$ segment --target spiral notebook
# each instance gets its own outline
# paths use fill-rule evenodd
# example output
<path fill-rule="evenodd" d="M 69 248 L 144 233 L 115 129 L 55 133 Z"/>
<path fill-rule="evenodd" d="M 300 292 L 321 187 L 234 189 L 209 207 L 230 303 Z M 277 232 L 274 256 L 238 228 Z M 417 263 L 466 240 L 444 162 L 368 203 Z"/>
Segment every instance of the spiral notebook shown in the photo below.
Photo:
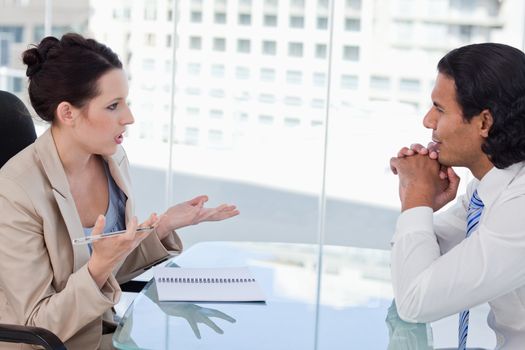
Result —
<path fill-rule="evenodd" d="M 258 282 L 247 267 L 221 268 L 178 268 L 167 267 L 157 269 L 154 274 L 158 295 L 159 301 L 227 301 L 232 302 L 265 301 L 265 297 Z"/>

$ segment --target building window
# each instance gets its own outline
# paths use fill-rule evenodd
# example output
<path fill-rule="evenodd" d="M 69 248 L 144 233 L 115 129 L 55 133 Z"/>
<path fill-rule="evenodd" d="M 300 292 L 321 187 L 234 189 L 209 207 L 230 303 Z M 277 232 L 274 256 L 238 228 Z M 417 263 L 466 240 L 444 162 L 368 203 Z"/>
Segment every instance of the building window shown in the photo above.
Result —
<path fill-rule="evenodd" d="M 317 17 L 317 29 L 324 30 L 328 28 L 328 18 L 324 16 L 320 16 L 322 17 Z"/>
<path fill-rule="evenodd" d="M 386 90 L 390 89 L 390 79 L 389 77 L 381 76 L 371 76 L 370 81 L 370 87 L 374 89 L 381 90 Z"/>
<path fill-rule="evenodd" d="M 237 68 L 236 66 L 235 74 L 237 79 L 245 80 L 250 78 L 250 70 L 246 67 L 242 67 L 238 66 Z"/>
<path fill-rule="evenodd" d="M 345 30 L 347 31 L 356 32 L 360 31 L 361 27 L 361 23 L 360 19 L 354 18 L 345 18 Z"/>
<path fill-rule="evenodd" d="M 276 53 L 276 42 L 274 41 L 263 41 L 262 44 L 262 53 L 266 55 L 275 55 Z"/>
<path fill-rule="evenodd" d="M 343 58 L 344 60 L 353 61 L 358 61 L 359 59 L 359 47 L 355 46 L 344 46 L 343 49 Z"/>
<path fill-rule="evenodd" d="M 265 6 L 272 7 L 276 7 L 278 4 L 278 0 L 265 0 L 264 2 Z"/>
<path fill-rule="evenodd" d="M 411 79 L 403 78 L 400 81 L 399 87 L 401 91 L 414 92 L 420 91 L 421 84 L 420 80 L 415 79 Z"/>
<path fill-rule="evenodd" d="M 300 126 L 300 119 L 291 117 L 285 117 L 284 120 L 284 125 L 287 127 L 295 127 Z"/>
<path fill-rule="evenodd" d="M 149 47 L 153 47 L 156 46 L 156 35 L 153 33 L 146 33 L 145 36 L 144 41 L 144 45 Z"/>
<path fill-rule="evenodd" d="M 224 38 L 214 38 L 213 41 L 213 50 L 216 51 L 221 51 L 221 52 L 226 50 L 226 39 Z"/>
<path fill-rule="evenodd" d="M 302 73 L 301 71 L 289 70 L 287 71 L 286 72 L 286 79 L 287 83 L 292 84 L 301 84 L 302 82 Z"/>
<path fill-rule="evenodd" d="M 190 21 L 194 23 L 201 23 L 202 21 L 202 12 L 200 11 L 191 11 L 190 16 Z"/>
<path fill-rule="evenodd" d="M 209 92 L 209 96 L 215 98 L 223 98 L 225 97 L 225 93 L 223 89 L 210 89 Z"/>
<path fill-rule="evenodd" d="M 305 5 L 305 0 L 290 0 L 291 7 L 295 8 L 304 9 Z"/>
<path fill-rule="evenodd" d="M 186 112 L 187 116 L 196 117 L 200 114 L 200 109 L 196 107 L 188 107 L 186 110 Z"/>
<path fill-rule="evenodd" d="M 264 26 L 271 27 L 276 27 L 277 25 L 277 16 L 275 15 L 264 15 L 263 21 L 264 25 Z"/>
<path fill-rule="evenodd" d="M 289 21 L 289 26 L 292 28 L 304 28 L 304 17 L 302 16 L 290 16 Z"/>
<path fill-rule="evenodd" d="M 242 13 L 238 15 L 238 21 L 239 25 L 251 25 L 251 14 L 248 14 Z"/>
<path fill-rule="evenodd" d="M 315 47 L 315 57 L 321 59 L 325 59 L 327 56 L 327 45 L 325 44 L 316 44 Z"/>
<path fill-rule="evenodd" d="M 267 82 L 271 82 L 275 81 L 275 78 L 276 74 L 275 69 L 266 68 L 262 68 L 260 71 L 260 80 L 263 81 Z"/>
<path fill-rule="evenodd" d="M 344 89 L 357 90 L 358 88 L 358 76 L 354 75 L 342 75 L 341 78 L 341 87 Z"/>
<path fill-rule="evenodd" d="M 214 15 L 214 22 L 218 24 L 225 24 L 226 22 L 226 13 L 222 12 L 216 12 Z"/>
<path fill-rule="evenodd" d="M 157 18 L 157 7 L 156 0 L 147 0 L 144 5 L 144 19 L 148 21 L 155 21 Z"/>
<path fill-rule="evenodd" d="M 225 65 L 221 64 L 213 64 L 211 67 L 211 74 L 212 76 L 217 78 L 221 78 L 225 76 Z"/>
<path fill-rule="evenodd" d="M 198 144 L 199 136 L 199 129 L 194 127 L 189 127 L 185 129 L 185 143 L 189 145 L 196 145 Z"/>
<path fill-rule="evenodd" d="M 0 34 L 6 34 L 9 36 L 11 36 L 12 40 L 16 43 L 22 43 L 23 41 L 23 26 L 0 26 Z M 8 36 L 8 40 L 10 39 Z"/>
<path fill-rule="evenodd" d="M 329 0 L 318 0 L 317 3 L 317 7 L 323 9 L 328 9 Z"/>
<path fill-rule="evenodd" d="M 12 77 L 12 84 L 11 91 L 15 92 L 13 93 L 18 93 L 22 92 L 23 88 L 23 79 L 19 77 Z"/>
<path fill-rule="evenodd" d="M 143 59 L 142 64 L 142 69 L 147 71 L 151 71 L 155 70 L 155 60 L 153 59 Z"/>
<path fill-rule="evenodd" d="M 225 113 L 221 110 L 217 109 L 211 109 L 209 112 L 209 117 L 213 119 L 222 119 L 224 114 Z"/>
<path fill-rule="evenodd" d="M 317 109 L 321 109 L 325 108 L 325 100 L 323 99 L 312 99 L 311 103 L 311 107 Z"/>
<path fill-rule="evenodd" d="M 200 74 L 201 68 L 201 64 L 197 63 L 189 63 L 187 67 L 187 72 L 188 70 L 189 75 L 196 76 Z"/>
<path fill-rule="evenodd" d="M 275 103 L 275 96 L 271 94 L 260 94 L 259 97 L 259 101 L 262 103 L 268 103 L 272 104 Z"/>
<path fill-rule="evenodd" d="M 250 53 L 251 49 L 251 44 L 250 40 L 246 39 L 238 39 L 237 44 L 237 51 L 241 53 Z"/>
<path fill-rule="evenodd" d="M 361 8 L 361 0 L 346 0 L 346 7 L 353 10 L 360 10 Z"/>
<path fill-rule="evenodd" d="M 284 98 L 284 102 L 286 105 L 293 106 L 301 106 L 302 104 L 302 100 L 300 97 L 292 96 L 287 96 Z"/>
<path fill-rule="evenodd" d="M 260 115 L 259 114 L 258 119 L 260 123 L 265 125 L 269 125 L 273 124 L 274 118 L 273 116 L 269 115 Z"/>
<path fill-rule="evenodd" d="M 294 42 L 290 42 L 288 45 L 288 55 L 291 57 L 302 57 L 303 55 L 303 45 L 302 43 Z"/>
<path fill-rule="evenodd" d="M 202 41 L 201 37 L 191 36 L 190 36 L 189 40 L 190 38 L 189 48 L 193 50 L 200 50 L 202 45 Z"/>
<path fill-rule="evenodd" d="M 317 72 L 318 73 L 313 73 L 313 82 L 314 86 L 321 86 L 319 87 L 325 86 L 327 79 L 327 78 L 325 73 Z"/>
<path fill-rule="evenodd" d="M 199 88 L 195 87 L 187 87 L 186 90 L 186 94 L 192 96 L 197 96 L 201 95 L 201 90 Z"/>
<path fill-rule="evenodd" d="M 211 129 L 208 132 L 208 141 L 212 144 L 221 144 L 223 141 L 223 133 L 221 130 Z"/>
<path fill-rule="evenodd" d="M 166 36 L 166 47 L 169 48 L 172 46 L 172 36 L 173 35 L 169 34 L 167 35 Z"/>

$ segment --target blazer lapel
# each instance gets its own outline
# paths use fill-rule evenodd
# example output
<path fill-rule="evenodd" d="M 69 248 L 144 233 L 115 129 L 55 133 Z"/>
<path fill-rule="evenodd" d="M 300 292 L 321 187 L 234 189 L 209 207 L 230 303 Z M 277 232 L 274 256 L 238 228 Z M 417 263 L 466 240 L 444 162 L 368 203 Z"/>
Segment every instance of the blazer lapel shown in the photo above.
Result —
<path fill-rule="evenodd" d="M 70 192 L 69 184 L 61 161 L 57 152 L 53 137 L 51 131 L 51 127 L 35 141 L 35 148 L 44 170 L 52 188 L 54 196 L 66 226 L 69 235 L 71 239 L 84 237 L 84 231 L 72 196 Z M 76 271 L 86 264 L 90 257 L 88 248 L 84 245 L 76 245 L 70 244 L 74 254 L 74 264 L 73 271 Z"/>

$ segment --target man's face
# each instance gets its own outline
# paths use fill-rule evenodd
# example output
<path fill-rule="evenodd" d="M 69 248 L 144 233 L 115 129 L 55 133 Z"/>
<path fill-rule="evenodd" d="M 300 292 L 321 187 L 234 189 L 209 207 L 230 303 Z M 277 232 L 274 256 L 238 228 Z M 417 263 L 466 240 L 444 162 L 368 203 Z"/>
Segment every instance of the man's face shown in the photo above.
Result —
<path fill-rule="evenodd" d="M 447 166 L 463 166 L 473 169 L 480 160 L 487 157 L 481 150 L 481 146 L 484 140 L 480 133 L 480 128 L 479 117 L 475 116 L 469 123 L 463 119 L 462 110 L 456 99 L 456 89 L 454 80 L 439 72 L 432 93 L 433 105 L 427 113 L 423 121 L 424 126 L 432 130 L 432 140 L 436 143 L 440 163 Z"/>

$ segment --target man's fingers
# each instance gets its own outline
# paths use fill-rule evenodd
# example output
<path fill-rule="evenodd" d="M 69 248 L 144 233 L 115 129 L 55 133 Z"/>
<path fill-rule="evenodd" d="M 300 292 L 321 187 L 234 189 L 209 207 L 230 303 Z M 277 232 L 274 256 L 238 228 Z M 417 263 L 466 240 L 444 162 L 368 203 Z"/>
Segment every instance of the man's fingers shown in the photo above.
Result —
<path fill-rule="evenodd" d="M 91 235 L 102 234 L 105 226 L 105 216 L 103 215 L 99 215 L 96 220 L 95 224 L 91 232 Z"/>
<path fill-rule="evenodd" d="M 424 155 L 428 154 L 428 149 L 421 145 L 422 144 L 415 143 L 410 145 L 410 149 L 419 154 L 423 154 Z"/>

